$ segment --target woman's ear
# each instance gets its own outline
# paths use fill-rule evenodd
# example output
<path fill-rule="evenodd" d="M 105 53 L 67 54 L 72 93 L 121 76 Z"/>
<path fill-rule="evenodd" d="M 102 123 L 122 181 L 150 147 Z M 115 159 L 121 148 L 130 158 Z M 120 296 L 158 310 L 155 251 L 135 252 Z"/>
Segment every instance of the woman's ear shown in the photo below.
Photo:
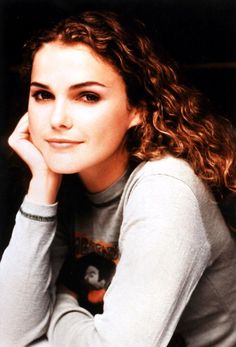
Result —
<path fill-rule="evenodd" d="M 133 108 L 130 113 L 130 121 L 128 129 L 129 127 L 129 129 L 138 125 L 142 122 L 141 121 L 144 111 L 142 108 Z"/>

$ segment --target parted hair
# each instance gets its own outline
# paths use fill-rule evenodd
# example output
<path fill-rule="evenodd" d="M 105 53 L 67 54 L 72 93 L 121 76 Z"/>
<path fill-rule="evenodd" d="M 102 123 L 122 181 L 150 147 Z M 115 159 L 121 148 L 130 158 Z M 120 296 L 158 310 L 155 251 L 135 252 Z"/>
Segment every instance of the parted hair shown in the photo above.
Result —
<path fill-rule="evenodd" d="M 225 189 L 236 190 L 236 184 L 235 135 L 232 126 L 228 120 L 213 113 L 207 106 L 204 98 L 198 91 L 183 84 L 176 71 L 173 64 L 163 57 L 151 38 L 147 35 L 145 27 L 141 21 L 124 17 L 114 12 L 86 11 L 77 16 L 65 19 L 31 39 L 25 46 L 26 58 L 24 66 L 24 70 L 30 73 L 34 57 L 38 50 L 46 43 L 57 41 L 67 45 L 82 43 L 89 46 L 103 59 L 111 64 L 122 77 L 126 85 L 126 90 L 130 106 L 141 108 L 141 123 L 127 131 L 126 145 L 131 157 L 139 161 L 160 158 L 169 153 L 176 157 L 186 159 L 197 175 L 214 190 Z"/>

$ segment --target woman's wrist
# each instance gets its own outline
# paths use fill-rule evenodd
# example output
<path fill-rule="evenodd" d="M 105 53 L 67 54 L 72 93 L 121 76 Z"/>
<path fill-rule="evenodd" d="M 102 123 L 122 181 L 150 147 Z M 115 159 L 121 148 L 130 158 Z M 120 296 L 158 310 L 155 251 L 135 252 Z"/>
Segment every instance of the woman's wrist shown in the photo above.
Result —
<path fill-rule="evenodd" d="M 53 204 L 56 202 L 57 198 L 57 194 L 60 186 L 61 180 L 61 175 L 60 175 L 53 173 L 49 173 L 51 174 L 43 175 L 38 175 L 33 176 L 30 182 L 28 191 L 27 196 L 27 200 L 37 204 Z"/>

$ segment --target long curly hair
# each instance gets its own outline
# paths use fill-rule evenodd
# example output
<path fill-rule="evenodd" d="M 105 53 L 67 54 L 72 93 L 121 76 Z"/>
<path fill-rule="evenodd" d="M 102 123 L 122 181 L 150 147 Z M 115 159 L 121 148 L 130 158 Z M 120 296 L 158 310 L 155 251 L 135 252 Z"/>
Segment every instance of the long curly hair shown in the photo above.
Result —
<path fill-rule="evenodd" d="M 75 17 L 71 17 L 58 23 L 54 27 L 43 32 L 29 41 L 26 45 L 26 58 L 25 71 L 30 72 L 35 54 L 46 43 L 57 41 L 67 45 L 82 43 L 88 45 L 103 59 L 111 64 L 122 77 L 125 83 L 129 104 L 142 110 L 141 121 L 139 125 L 129 130 L 127 134 L 126 145 L 131 157 L 137 160 L 148 160 L 163 157 L 166 153 L 187 160 L 197 175 L 214 190 L 225 189 L 236 190 L 236 181 L 235 138 L 232 126 L 229 121 L 210 112 L 203 97 L 198 91 L 183 84 L 171 63 L 163 57 L 157 47 L 147 35 L 144 24 L 138 20 L 133 20 L 112 12 L 86 11 Z"/>

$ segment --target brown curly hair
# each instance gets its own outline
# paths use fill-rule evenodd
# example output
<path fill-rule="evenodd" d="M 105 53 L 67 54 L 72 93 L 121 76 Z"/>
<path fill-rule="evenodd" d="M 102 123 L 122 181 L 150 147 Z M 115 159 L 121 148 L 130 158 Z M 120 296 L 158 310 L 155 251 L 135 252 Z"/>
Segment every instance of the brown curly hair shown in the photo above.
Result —
<path fill-rule="evenodd" d="M 26 44 L 27 60 L 26 70 L 30 72 L 34 57 L 38 50 L 46 43 L 58 41 L 68 45 L 83 43 L 89 46 L 103 59 L 109 62 L 119 73 L 125 81 L 128 99 L 131 106 L 143 109 L 141 123 L 128 131 L 126 144 L 131 157 L 140 160 L 146 160 L 163 157 L 167 153 L 184 159 L 189 162 L 196 174 L 214 190 L 221 187 L 232 190 L 236 190 L 235 138 L 232 126 L 229 121 L 210 112 L 201 94 L 197 91 L 182 84 L 172 65 L 167 60 L 162 58 L 160 53 L 147 34 L 143 23 L 137 20 L 132 20 L 112 12 L 86 11 L 78 16 L 69 18 L 58 23 L 51 29 L 45 31 Z"/>

